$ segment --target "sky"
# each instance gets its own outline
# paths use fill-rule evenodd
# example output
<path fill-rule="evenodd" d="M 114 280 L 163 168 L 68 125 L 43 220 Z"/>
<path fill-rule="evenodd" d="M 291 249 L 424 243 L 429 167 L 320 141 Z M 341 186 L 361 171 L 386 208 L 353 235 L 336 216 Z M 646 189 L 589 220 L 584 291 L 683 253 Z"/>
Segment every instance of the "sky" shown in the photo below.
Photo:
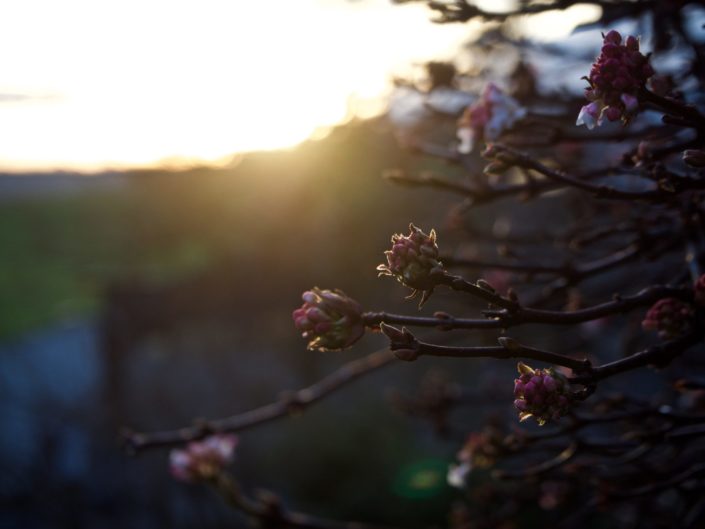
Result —
<path fill-rule="evenodd" d="M 227 161 L 233 153 L 290 147 L 354 115 L 365 117 L 382 111 L 392 75 L 407 75 L 413 65 L 432 59 L 449 59 L 473 30 L 470 24 L 437 25 L 429 22 L 431 12 L 422 4 L 394 6 L 387 0 L 12 0 L 0 4 L 0 145 L 0 171 L 73 170 L 87 171 Z"/>

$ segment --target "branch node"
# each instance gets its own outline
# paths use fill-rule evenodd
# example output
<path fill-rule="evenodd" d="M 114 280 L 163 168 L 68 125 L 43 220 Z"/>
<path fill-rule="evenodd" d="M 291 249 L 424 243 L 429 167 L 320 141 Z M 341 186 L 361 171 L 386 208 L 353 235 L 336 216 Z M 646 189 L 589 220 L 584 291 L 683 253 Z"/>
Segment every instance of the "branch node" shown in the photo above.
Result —
<path fill-rule="evenodd" d="M 419 343 L 412 333 L 405 328 L 399 329 L 381 322 L 380 327 L 381 331 L 390 339 L 390 349 L 397 358 L 404 361 L 413 361 L 417 359 L 419 355 Z"/>
<path fill-rule="evenodd" d="M 520 343 L 514 339 L 509 337 L 499 337 L 497 340 L 499 344 L 503 347 L 508 351 L 512 353 L 516 353 L 522 349 L 522 347 Z"/>

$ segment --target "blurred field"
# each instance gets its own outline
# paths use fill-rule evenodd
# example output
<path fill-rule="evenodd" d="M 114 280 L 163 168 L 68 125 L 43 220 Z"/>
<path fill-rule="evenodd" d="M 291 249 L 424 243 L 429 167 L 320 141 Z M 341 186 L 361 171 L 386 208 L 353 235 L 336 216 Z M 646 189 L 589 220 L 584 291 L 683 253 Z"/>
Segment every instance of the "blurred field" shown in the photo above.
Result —
<path fill-rule="evenodd" d="M 0 201 L 0 336 L 15 336 L 38 326 L 73 315 L 96 311 L 107 283 L 123 279 L 163 283 L 191 277 L 225 260 L 238 264 L 232 275 L 261 279 L 268 272 L 267 283 L 299 289 L 303 286 L 295 277 L 323 282 L 343 269 L 360 271 L 365 281 L 373 277 L 376 256 L 367 248 L 387 239 L 390 232 L 404 229 L 412 207 L 423 209 L 413 215 L 415 221 L 429 210 L 417 194 L 396 189 L 380 180 L 383 169 L 397 166 L 404 160 L 389 135 L 375 127 L 358 125 L 339 130 L 326 140 L 309 143 L 294 151 L 249 155 L 226 169 L 203 168 L 177 172 L 150 172 L 119 175 L 110 186 L 81 185 L 81 179 L 105 177 L 75 177 L 74 188 L 69 194 L 50 187 L 44 192 L 40 183 L 28 193 Z M 350 274 L 341 285 L 358 281 Z"/>
<path fill-rule="evenodd" d="M 280 392 L 308 385 L 346 361 L 384 345 L 380 336 L 368 336 L 350 353 L 325 355 L 307 352 L 291 321 L 291 310 L 300 304 L 300 292 L 313 286 L 342 288 L 369 309 L 416 311 L 414 303 L 404 302 L 405 290 L 389 279 L 377 279 L 376 264 L 381 263 L 392 232 L 405 231 L 409 220 L 427 228 L 442 226 L 447 196 L 397 188 L 380 179 L 384 169 L 398 167 L 415 170 L 427 163 L 400 151 L 383 122 L 364 122 L 336 129 L 328 138 L 289 151 L 246 155 L 227 168 L 142 172 L 71 178 L 60 174 L 66 185 L 31 176 L 0 199 L 0 356 L 5 379 L 0 389 L 4 422 L 0 434 L 0 502 L 7 507 L 0 527 L 215 527 L 240 521 L 204 489 L 172 483 L 166 468 L 164 451 L 129 460 L 115 445 L 118 429 L 125 425 L 147 430 L 177 427 L 199 417 L 217 417 L 271 402 Z M 246 487 L 268 487 L 282 494 L 290 507 L 330 516 L 419 526 L 443 516 L 454 493 L 445 484 L 445 469 L 460 439 L 440 445 L 424 421 L 411 421 L 393 412 L 386 398 L 391 386 L 412 393 L 432 361 L 417 369 L 397 369 L 377 374 L 308 411 L 301 419 L 270 425 L 244 434 L 236 470 Z M 457 374 L 471 368 L 443 363 Z"/>

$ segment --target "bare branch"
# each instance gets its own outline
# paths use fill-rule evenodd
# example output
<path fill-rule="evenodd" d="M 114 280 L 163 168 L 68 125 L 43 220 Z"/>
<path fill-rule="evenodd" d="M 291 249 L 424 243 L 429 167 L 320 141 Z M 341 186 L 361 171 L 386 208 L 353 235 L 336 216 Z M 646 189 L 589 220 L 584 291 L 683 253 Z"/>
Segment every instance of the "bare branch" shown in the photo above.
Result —
<path fill-rule="evenodd" d="M 347 363 L 334 372 L 313 385 L 285 395 L 275 402 L 243 413 L 220 419 L 199 421 L 192 426 L 174 430 L 149 433 L 126 431 L 122 434 L 123 444 L 128 451 L 136 452 L 151 448 L 164 448 L 203 438 L 214 433 L 237 432 L 303 411 L 307 407 L 348 384 L 391 363 L 394 359 L 393 355 L 385 349 Z"/>

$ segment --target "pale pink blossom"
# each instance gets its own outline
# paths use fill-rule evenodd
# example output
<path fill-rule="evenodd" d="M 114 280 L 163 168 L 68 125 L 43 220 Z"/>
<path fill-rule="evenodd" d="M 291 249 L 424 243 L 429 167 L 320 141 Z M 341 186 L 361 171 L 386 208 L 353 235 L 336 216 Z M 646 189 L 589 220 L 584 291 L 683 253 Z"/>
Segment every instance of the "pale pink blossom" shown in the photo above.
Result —
<path fill-rule="evenodd" d="M 472 151 L 477 140 L 493 141 L 497 140 L 503 132 L 513 127 L 516 122 L 526 116 L 526 110 L 513 98 L 505 94 L 494 83 L 488 83 L 478 100 L 466 108 L 458 123 L 457 135 L 460 142 L 458 148 L 459 152 L 466 154 Z"/>
<path fill-rule="evenodd" d="M 193 441 L 188 444 L 185 449 L 173 449 L 170 454 L 170 469 L 173 477 L 181 481 L 191 482 L 213 478 L 227 465 L 233 461 L 234 451 L 238 441 L 237 436 L 232 434 L 216 434 L 199 441 Z"/>

